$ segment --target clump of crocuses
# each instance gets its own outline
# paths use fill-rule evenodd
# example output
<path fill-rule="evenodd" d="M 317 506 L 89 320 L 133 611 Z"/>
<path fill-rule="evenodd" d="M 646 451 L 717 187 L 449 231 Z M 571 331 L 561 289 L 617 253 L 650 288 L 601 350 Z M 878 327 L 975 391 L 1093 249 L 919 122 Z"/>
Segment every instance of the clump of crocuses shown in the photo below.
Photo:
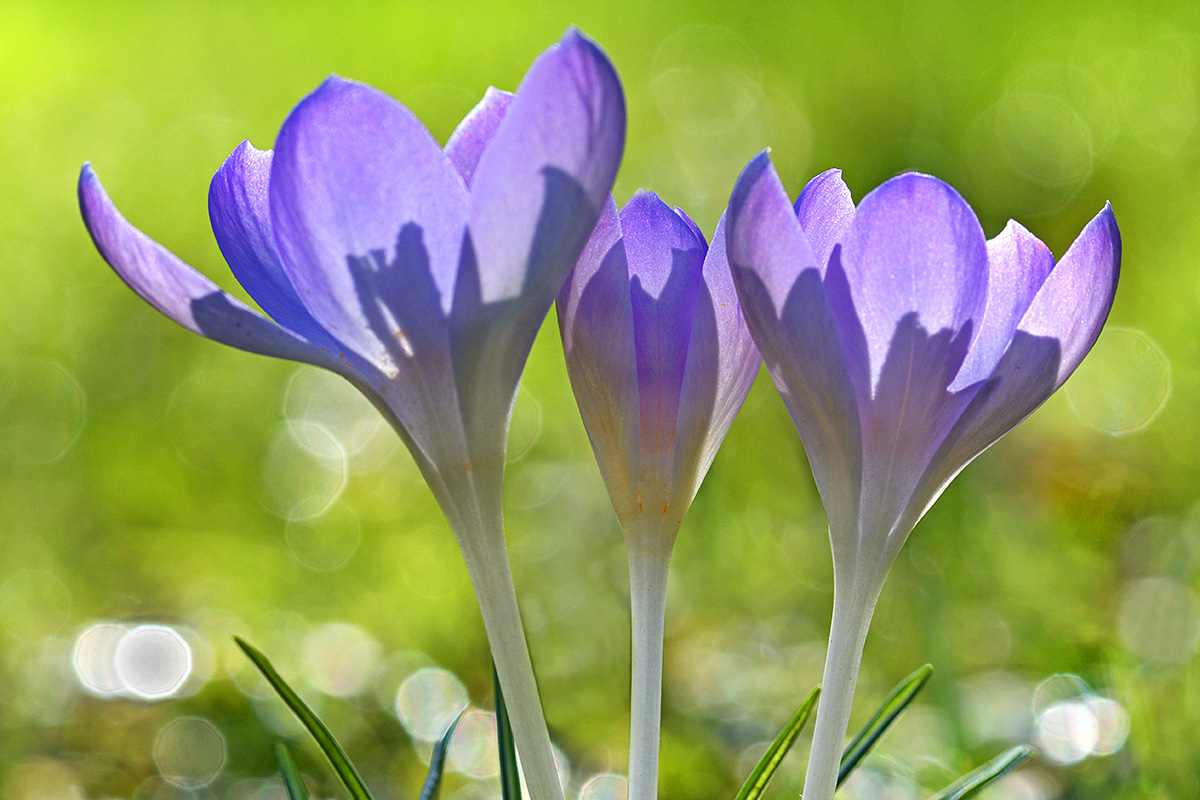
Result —
<path fill-rule="evenodd" d="M 242 144 L 216 173 L 208 199 L 214 234 L 236 278 L 271 319 L 245 306 L 128 223 L 113 206 L 89 165 L 84 167 L 78 188 L 84 219 L 101 254 L 132 289 L 172 320 L 201 335 L 245 350 L 310 363 L 341 374 L 362 390 L 404 439 L 455 533 L 475 588 L 530 788 L 538 799 L 562 796 L 515 599 L 504 543 L 501 492 L 508 424 L 519 378 L 537 330 L 586 241 L 610 193 L 623 150 L 625 125 L 623 91 L 609 61 L 593 43 L 572 30 L 533 64 L 514 97 L 491 89 L 441 148 L 407 107 L 369 86 L 332 76 L 295 107 L 281 128 L 273 153 Z"/>
<path fill-rule="evenodd" d="M 636 194 L 619 212 L 611 198 L 558 301 L 558 319 L 570 378 L 582 418 L 625 537 L 630 569 L 632 628 L 631 742 L 629 788 L 630 800 L 653 800 L 656 796 L 667 570 L 671 549 L 683 519 L 762 363 L 741 313 L 726 260 L 723 221 L 718 226 L 710 247 L 700 230 L 682 210 L 669 207 L 653 193 Z"/>
<path fill-rule="evenodd" d="M 531 795 L 536 800 L 562 798 L 505 552 L 501 494 L 508 427 L 517 386 L 534 337 L 555 297 L 571 385 L 627 543 L 631 576 L 633 643 L 631 799 L 656 798 L 666 569 L 677 531 L 758 371 L 761 353 L 801 436 L 829 520 L 835 583 L 829 652 L 805 790 L 805 800 L 832 798 L 859 664 L 873 609 L 890 566 L 913 527 L 958 472 L 1060 388 L 1093 344 L 1112 304 L 1120 260 L 1120 237 L 1110 207 L 1093 219 L 1061 260 L 1015 221 L 989 242 L 972 210 L 950 185 L 913 172 L 889 180 L 855 204 L 836 170 L 814 178 L 792 205 L 765 152 L 743 171 L 710 245 L 687 215 L 642 192 L 619 212 L 610 194 L 624 147 L 625 101 L 614 68 L 594 44 L 572 30 L 533 64 L 515 95 L 490 89 L 442 148 L 406 107 L 373 88 L 333 76 L 300 102 L 283 124 L 273 152 L 242 143 L 216 173 L 208 198 L 213 231 L 232 272 L 266 315 L 243 304 L 124 220 L 86 164 L 78 186 L 84 220 L 100 253 L 131 288 L 169 318 L 200 335 L 252 352 L 314 364 L 344 376 L 369 398 L 405 441 L 453 529 L 474 584 Z"/>
<path fill-rule="evenodd" d="M 1096 340 L 1114 299 L 1120 260 L 1120 234 L 1108 205 L 1091 221 L 1057 265 L 1047 247 L 1015 221 L 989 242 L 969 204 L 948 184 L 925 174 L 907 173 L 883 183 L 856 205 L 836 169 L 813 178 L 792 205 L 766 153 L 753 160 L 737 181 L 726 217 L 729 262 L 750 329 L 803 441 L 829 520 L 835 583 L 830 643 L 804 795 L 806 800 L 828 800 L 833 795 L 854 686 L 872 612 L 890 565 L 914 526 L 959 471 L 1044 402 L 1070 376 Z"/>

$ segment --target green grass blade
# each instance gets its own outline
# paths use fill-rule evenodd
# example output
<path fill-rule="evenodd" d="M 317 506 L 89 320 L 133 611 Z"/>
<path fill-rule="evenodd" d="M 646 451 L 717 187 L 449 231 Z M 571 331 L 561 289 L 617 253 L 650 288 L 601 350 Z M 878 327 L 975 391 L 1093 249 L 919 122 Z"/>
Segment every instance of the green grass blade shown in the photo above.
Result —
<path fill-rule="evenodd" d="M 1008 750 L 982 766 L 974 770 L 948 786 L 935 796 L 932 800 L 962 800 L 974 794 L 996 779 L 1015 768 L 1033 754 L 1028 746 L 1022 745 Z"/>
<path fill-rule="evenodd" d="M 735 800 L 757 800 L 766 789 L 783 759 L 794 743 L 807 721 L 820 695 L 821 686 L 813 689 L 780 732 L 759 761 L 737 794 Z"/>
<path fill-rule="evenodd" d="M 429 770 L 420 794 L 420 800 L 436 800 L 439 790 L 449 746 L 453 733 L 465 710 L 465 709 L 456 716 L 435 746 L 430 759 Z"/>
<path fill-rule="evenodd" d="M 522 800 L 522 796 L 516 750 L 506 707 L 503 697 L 498 675 L 493 664 L 493 670 L 498 747 L 500 764 L 500 778 L 502 794 L 502 800 Z"/>
<path fill-rule="evenodd" d="M 280 771 L 289 800 L 309 800 L 309 796 L 305 787 L 302 777 L 285 745 L 277 742 L 275 749 L 276 756 Z"/>
<path fill-rule="evenodd" d="M 311 710 L 282 678 L 263 654 L 238 636 L 233 640 L 251 661 L 293 713 L 310 733 L 325 754 L 337 775 L 354 800 L 373 800 L 361 777 L 343 749 L 326 726 Z"/>
<path fill-rule="evenodd" d="M 842 757 L 837 784 L 841 784 L 857 766 L 925 685 L 931 676 L 933 669 L 931 665 L 926 664 L 903 680 L 892 692 L 868 722 L 859 732 L 845 750 Z"/>

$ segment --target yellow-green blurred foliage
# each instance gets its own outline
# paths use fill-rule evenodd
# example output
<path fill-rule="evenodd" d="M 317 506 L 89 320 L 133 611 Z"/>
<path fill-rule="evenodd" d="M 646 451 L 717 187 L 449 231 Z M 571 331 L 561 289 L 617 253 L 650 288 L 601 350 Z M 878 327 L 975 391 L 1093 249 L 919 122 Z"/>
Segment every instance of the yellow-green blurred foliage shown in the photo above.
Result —
<path fill-rule="evenodd" d="M 992 791 L 995 798 L 1193 798 L 1200 794 L 1200 671 L 1196 657 L 1200 408 L 1200 4 L 1171 2 L 695 2 L 670 6 L 627 0 L 596 3 L 100 2 L 0 2 L 0 643 L 0 795 L 7 797 L 168 797 L 213 779 L 188 797 L 270 797 L 271 741 L 292 736 L 300 764 L 327 796 L 337 793 L 316 753 L 242 664 L 228 637 L 241 633 L 267 652 L 328 719 L 381 797 L 415 797 L 429 745 L 414 743 L 395 713 L 400 683 L 421 666 L 449 670 L 408 686 L 401 707 L 411 727 L 463 690 L 476 707 L 490 708 L 490 668 L 478 613 L 451 536 L 406 452 L 340 385 L 315 371 L 226 349 L 173 326 L 129 292 L 96 255 L 79 220 L 73 184 L 88 159 L 131 221 L 241 297 L 208 230 L 205 195 L 212 172 L 243 137 L 268 148 L 286 112 L 330 71 L 369 82 L 407 103 L 442 141 L 490 83 L 512 90 L 533 58 L 573 23 L 598 40 L 615 63 L 628 95 L 629 137 L 616 197 L 650 187 L 712 230 L 741 166 L 767 145 L 792 195 L 817 171 L 839 166 L 857 198 L 893 173 L 916 168 L 950 180 L 976 208 L 990 236 L 1014 216 L 1061 254 L 1086 221 L 1111 199 L 1124 237 L 1123 273 L 1109 329 L 1069 387 L 962 474 L 917 529 L 885 588 L 867 650 L 856 719 L 863 719 L 889 686 L 925 660 L 937 667 L 932 685 L 846 794 L 863 799 L 921 797 L 1004 747 L 1037 734 L 1048 756 Z M 681 531 L 672 570 L 667 638 L 662 787 L 665 798 L 729 798 L 767 740 L 820 676 L 832 578 L 822 512 L 798 440 L 766 376 L 754 388 Z M 511 555 L 550 723 L 572 770 L 568 797 L 612 797 L 599 773 L 623 771 L 628 725 L 628 625 L 623 547 L 569 390 L 553 320 L 536 343 L 517 404 L 507 494 Z M 75 675 L 107 634 L 96 623 L 172 625 L 191 645 L 194 672 L 180 697 L 155 703 L 95 695 Z M 483 716 L 455 756 L 445 795 L 460 800 L 495 795 Z M 802 740 L 771 792 L 784 798 L 798 791 L 806 747 Z M 1099 696 L 1115 698 L 1129 714 L 1129 740 L 1114 754 L 1064 760 L 1121 746 L 1121 718 Z"/>

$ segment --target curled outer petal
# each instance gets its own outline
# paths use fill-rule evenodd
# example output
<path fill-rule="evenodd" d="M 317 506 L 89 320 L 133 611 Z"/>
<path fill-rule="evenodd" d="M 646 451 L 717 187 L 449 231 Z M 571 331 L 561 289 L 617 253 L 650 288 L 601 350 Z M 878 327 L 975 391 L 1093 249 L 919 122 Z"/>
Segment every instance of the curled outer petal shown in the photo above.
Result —
<path fill-rule="evenodd" d="M 126 284 L 157 310 L 180 325 L 202 336 L 250 352 L 309 363 L 345 373 L 345 368 L 334 355 L 273 322 L 223 291 L 214 283 L 129 223 L 114 206 L 89 163 L 82 167 L 78 188 L 79 201 L 84 222 L 99 252 Z"/>

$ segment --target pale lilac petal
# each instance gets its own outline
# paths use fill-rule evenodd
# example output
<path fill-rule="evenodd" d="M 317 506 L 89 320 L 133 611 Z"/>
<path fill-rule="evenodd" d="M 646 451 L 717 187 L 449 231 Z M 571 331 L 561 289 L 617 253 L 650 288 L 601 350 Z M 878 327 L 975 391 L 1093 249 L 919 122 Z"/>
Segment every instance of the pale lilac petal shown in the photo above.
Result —
<path fill-rule="evenodd" d="M 627 259 L 616 204 L 610 198 L 591 238 L 559 296 L 557 316 L 571 385 L 600 469 L 619 518 L 625 523 L 636 516 L 640 431 L 637 368 Z"/>
<path fill-rule="evenodd" d="M 669 510 L 675 460 L 675 436 L 682 385 L 689 352 L 689 342 L 706 249 L 690 225 L 652 193 L 639 193 L 621 210 L 620 219 L 629 267 L 641 422 L 640 486 L 646 508 Z"/>
<path fill-rule="evenodd" d="M 970 352 L 953 385 L 956 390 L 987 378 L 999 362 L 1011 341 L 1017 326 L 1046 277 L 1054 267 L 1054 258 L 1050 251 L 1039 239 L 1018 223 L 1011 220 L 1000 235 L 988 241 L 989 274 L 988 281 L 988 298 L 981 325 L 972 342 Z"/>
<path fill-rule="evenodd" d="M 675 455 L 676 471 L 672 496 L 687 506 L 695 495 L 758 374 L 761 360 L 741 311 L 726 256 L 725 219 L 723 214 L 718 223 L 704 261 L 689 342 L 688 358 L 679 403 Z"/>
<path fill-rule="evenodd" d="M 293 110 L 280 130 L 270 176 L 270 211 L 278 249 L 289 280 L 310 313 L 326 330 L 377 364 L 386 374 L 396 374 L 400 362 L 414 355 L 427 340 L 439 340 L 451 297 L 465 232 L 468 194 L 461 178 L 424 126 L 401 103 L 365 85 L 332 76 Z"/>
<path fill-rule="evenodd" d="M 866 196 L 858 206 L 841 254 L 854 303 L 865 332 L 870 360 L 872 391 L 878 381 L 891 341 L 903 317 L 915 312 L 918 324 L 932 335 L 946 328 L 955 333 L 967 326 L 977 331 L 986 299 L 988 261 L 986 241 L 973 210 L 951 186 L 935 178 L 917 173 L 908 173 L 889 180 Z"/>
<path fill-rule="evenodd" d="M 533 63 L 479 162 L 471 182 L 470 243 L 458 275 L 451 320 L 456 385 L 472 441 L 494 454 L 503 451 L 505 424 L 521 371 L 542 321 L 587 242 L 610 193 L 624 144 L 624 99 L 615 72 L 601 50 L 573 29 Z"/>
<path fill-rule="evenodd" d="M 789 200 L 765 152 L 754 159 L 738 178 L 725 219 L 726 248 L 733 280 L 747 325 L 802 439 L 819 490 L 832 523 L 852 529 L 857 518 L 861 475 L 861 441 L 857 400 L 827 289 Z M 840 266 L 827 277 L 832 280 L 844 279 Z"/>
<path fill-rule="evenodd" d="M 947 328 L 932 332 L 922 328 L 915 312 L 902 317 L 891 342 L 873 398 L 862 414 L 863 444 L 863 494 L 861 518 L 864 530 L 888 532 L 903 517 L 919 481 L 943 441 L 977 391 L 978 385 L 957 393 L 948 389 L 967 354 L 970 332 L 964 328 L 954 332 Z"/>
<path fill-rule="evenodd" d="M 1106 204 L 1103 210 L 1088 224 L 1045 280 L 1020 322 L 1018 329 L 1036 337 L 1052 337 L 1060 343 L 1061 353 L 1055 388 L 1065 382 L 1095 342 L 1112 306 L 1119 274 L 1121 255 L 1120 233 L 1110 205 Z"/>
<path fill-rule="evenodd" d="M 83 220 L 99 252 L 126 284 L 161 313 L 187 329 L 213 340 L 250 352 L 315 364 L 342 371 L 346 367 L 338 365 L 337 354 L 331 354 L 291 333 L 222 291 L 219 287 L 126 221 L 112 203 L 90 165 L 86 163 L 81 172 L 78 191 Z"/>
<path fill-rule="evenodd" d="M 573 29 L 533 63 L 479 162 L 471 184 L 470 230 L 478 265 L 481 301 L 491 303 L 528 294 L 530 285 L 544 285 L 545 307 L 552 301 L 592 229 L 612 187 L 623 150 L 625 126 L 624 99 L 615 71 L 600 49 Z"/>
<path fill-rule="evenodd" d="M 300 300 L 285 273 L 277 252 L 269 212 L 268 189 L 272 152 L 259 150 L 245 140 L 225 161 L 214 176 L 209 191 L 209 213 L 214 234 L 221 251 L 238 281 L 265 312 L 279 324 L 311 341 L 332 342 L 328 335 L 312 318 Z"/>
<path fill-rule="evenodd" d="M 1115 293 L 1120 263 L 1120 235 L 1111 209 L 1108 205 L 1091 221 L 1043 283 L 1020 322 L 1004 354 L 945 439 L 924 480 L 918 498 L 928 497 L 922 507 L 926 509 L 957 472 L 1028 416 L 1062 385 L 1093 345 L 1108 314 Z"/>
<path fill-rule="evenodd" d="M 458 171 L 466 185 L 470 186 L 473 175 L 485 148 L 495 134 L 514 96 L 512 93 L 489 87 L 481 100 L 458 125 L 446 143 L 445 153 Z"/>
<path fill-rule="evenodd" d="M 841 169 L 830 169 L 811 179 L 798 196 L 794 208 L 798 220 L 807 237 L 822 272 L 828 262 L 834 246 L 844 240 L 854 218 L 855 208 L 850 191 L 842 179 Z"/>

